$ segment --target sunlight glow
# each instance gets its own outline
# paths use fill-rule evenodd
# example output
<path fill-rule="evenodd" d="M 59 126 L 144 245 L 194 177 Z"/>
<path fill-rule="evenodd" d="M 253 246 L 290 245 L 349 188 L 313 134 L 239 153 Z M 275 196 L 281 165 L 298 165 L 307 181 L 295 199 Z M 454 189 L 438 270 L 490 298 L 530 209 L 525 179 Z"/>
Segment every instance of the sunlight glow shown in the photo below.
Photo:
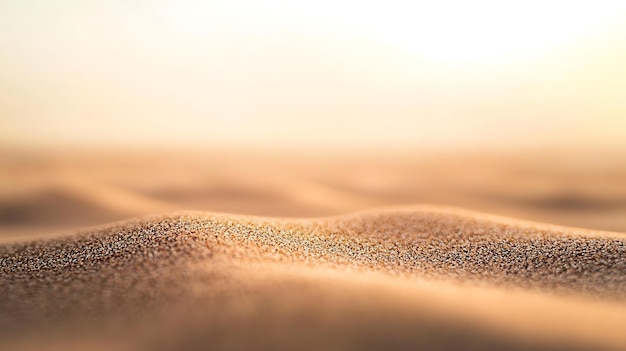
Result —
<path fill-rule="evenodd" d="M 46 1 L 1 0 L 0 7 L 0 144 L 93 144 L 146 145 L 168 143 L 172 145 L 434 145 L 438 147 L 460 145 L 608 144 L 626 146 L 626 103 L 626 1 L 594 0 L 459 1 L 351 0 L 140 0 Z"/>
<path fill-rule="evenodd" d="M 514 1 L 387 1 L 383 2 L 318 0 L 314 2 L 302 2 L 279 0 L 264 2 L 241 0 L 217 3 L 170 1 L 162 11 L 171 26 L 188 34 L 204 36 L 216 26 L 221 19 L 225 23 L 237 23 L 239 32 L 267 32 L 268 28 L 278 28 L 282 31 L 294 31 L 308 35 L 350 36 L 363 40 L 374 41 L 410 52 L 421 59 L 444 64 L 490 64 L 506 61 L 514 61 L 534 56 L 561 44 L 589 35 L 611 22 L 626 6 L 626 2 L 620 1 Z"/>

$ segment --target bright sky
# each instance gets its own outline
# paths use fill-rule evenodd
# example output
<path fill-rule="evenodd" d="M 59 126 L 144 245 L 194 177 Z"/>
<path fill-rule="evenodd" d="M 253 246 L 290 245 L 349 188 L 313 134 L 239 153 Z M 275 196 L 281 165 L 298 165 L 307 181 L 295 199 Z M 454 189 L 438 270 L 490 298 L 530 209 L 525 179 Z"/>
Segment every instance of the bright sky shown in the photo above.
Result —
<path fill-rule="evenodd" d="M 626 1 L 352 1 L 330 0 L 305 1 L 100 0 L 0 0 L 0 136 L 3 144 L 115 144 L 215 144 L 289 145 L 344 144 L 434 145 L 572 143 L 626 145 Z"/>

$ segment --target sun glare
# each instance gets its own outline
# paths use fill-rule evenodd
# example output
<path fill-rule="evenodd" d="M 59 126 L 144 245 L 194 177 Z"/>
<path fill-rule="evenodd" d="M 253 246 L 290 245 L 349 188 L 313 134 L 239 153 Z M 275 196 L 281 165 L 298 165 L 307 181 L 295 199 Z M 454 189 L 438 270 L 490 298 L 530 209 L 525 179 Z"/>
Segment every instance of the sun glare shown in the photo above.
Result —
<path fill-rule="evenodd" d="M 340 37 L 352 37 L 398 48 L 409 52 L 422 59 L 445 64 L 492 64 L 504 61 L 513 61 L 535 56 L 554 47 L 593 33 L 614 20 L 626 7 L 625 2 L 536 1 L 515 2 L 507 1 L 395 1 L 376 2 L 319 0 L 314 2 L 299 2 L 278 0 L 267 2 L 244 0 L 215 3 L 171 1 L 161 10 L 162 14 L 171 27 L 188 35 L 206 37 L 210 33 L 217 36 L 224 27 L 233 26 L 240 32 L 262 32 L 271 27 L 281 32 L 311 35 L 325 34 Z"/>
<path fill-rule="evenodd" d="M 604 7 L 589 3 L 585 6 L 575 2 L 548 1 L 536 2 L 482 1 L 439 1 L 426 4 L 403 7 L 398 6 L 395 12 L 381 15 L 379 25 L 372 27 L 362 26 L 364 35 L 395 45 L 425 59 L 441 63 L 458 64 L 466 63 L 487 64 L 525 59 L 539 54 L 564 43 L 589 35 L 611 21 L 620 5 L 616 4 Z"/>
<path fill-rule="evenodd" d="M 577 1 L 437 0 L 361 0 L 223 0 L 37 1 L 37 7 L 20 0 L 0 0 L 0 74 L 0 110 L 5 111 L 0 125 L 0 139 L 19 144 L 56 142 L 149 144 L 169 140 L 172 144 L 271 143 L 278 145 L 328 143 L 338 144 L 451 145 L 509 142 L 523 144 L 543 140 L 554 143 L 579 141 L 623 145 L 626 139 L 624 92 L 626 81 L 626 1 L 594 0 Z"/>

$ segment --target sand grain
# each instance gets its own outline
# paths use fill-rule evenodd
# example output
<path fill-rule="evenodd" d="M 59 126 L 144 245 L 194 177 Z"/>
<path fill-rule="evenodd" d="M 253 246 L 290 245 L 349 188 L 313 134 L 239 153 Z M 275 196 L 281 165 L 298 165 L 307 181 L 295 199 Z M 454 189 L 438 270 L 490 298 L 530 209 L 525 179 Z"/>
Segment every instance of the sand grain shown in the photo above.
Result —
<path fill-rule="evenodd" d="M 626 238 L 616 233 L 587 231 L 528 223 L 448 208 L 424 207 L 402 207 L 367 211 L 349 215 L 316 219 L 277 219 L 196 212 L 188 212 L 116 223 L 91 229 L 70 237 L 0 245 L 0 321 L 4 344 L 36 348 L 39 343 L 56 341 L 63 347 L 78 348 L 84 342 L 95 347 L 112 341 L 133 348 L 151 348 L 152 342 L 167 348 L 252 348 L 288 349 L 298 345 L 304 348 L 361 348 L 380 349 L 392 345 L 402 348 L 454 349 L 471 341 L 476 348 L 626 348 L 626 340 L 618 326 L 626 323 Z M 77 327 L 86 332 L 86 341 L 69 332 Z M 586 317 L 600 324 L 590 328 Z M 137 330 L 128 334 L 119 330 Z M 242 332 L 247 338 L 235 337 Z"/>

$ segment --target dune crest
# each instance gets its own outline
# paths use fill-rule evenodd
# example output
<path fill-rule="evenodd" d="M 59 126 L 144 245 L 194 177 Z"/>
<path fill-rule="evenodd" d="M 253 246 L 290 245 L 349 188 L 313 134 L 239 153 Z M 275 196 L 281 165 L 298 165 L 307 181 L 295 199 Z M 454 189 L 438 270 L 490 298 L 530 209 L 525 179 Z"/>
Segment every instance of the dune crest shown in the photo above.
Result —
<path fill-rule="evenodd" d="M 257 342 L 268 348 L 290 348 L 289 335 L 323 336 L 304 348 L 376 348 L 396 342 L 403 347 L 432 347 L 451 350 L 473 339 L 477 348 L 614 348 L 626 347 L 626 339 L 618 328 L 626 322 L 626 236 L 616 233 L 582 230 L 517 221 L 455 209 L 423 206 L 376 209 L 337 217 L 306 219 L 279 219 L 198 212 L 187 212 L 127 221 L 89 229 L 73 236 L 0 246 L 0 330 L 13 331 L 17 337 L 7 338 L 5 344 L 30 345 L 27 337 L 41 325 L 48 326 L 52 336 L 77 323 L 94 332 L 103 321 L 124 320 L 121 324 L 145 331 L 130 337 L 111 332 L 131 348 L 141 348 L 158 339 L 169 345 L 249 348 Z M 563 337 L 575 318 L 581 323 L 592 314 L 598 326 L 583 329 L 572 339 Z M 158 332 L 174 320 L 196 331 L 194 335 Z M 247 341 L 235 341 L 234 332 L 253 327 L 258 328 L 258 335 Z M 77 347 L 77 340 L 62 339 L 61 346 Z M 354 344 L 354 338 L 368 339 L 371 345 Z M 522 342 L 524 332 L 534 336 L 532 343 Z M 540 312 L 536 327 L 527 320 Z M 443 306 L 433 312 L 427 306 L 431 304 Z M 137 316 L 154 316 L 140 323 Z"/>

